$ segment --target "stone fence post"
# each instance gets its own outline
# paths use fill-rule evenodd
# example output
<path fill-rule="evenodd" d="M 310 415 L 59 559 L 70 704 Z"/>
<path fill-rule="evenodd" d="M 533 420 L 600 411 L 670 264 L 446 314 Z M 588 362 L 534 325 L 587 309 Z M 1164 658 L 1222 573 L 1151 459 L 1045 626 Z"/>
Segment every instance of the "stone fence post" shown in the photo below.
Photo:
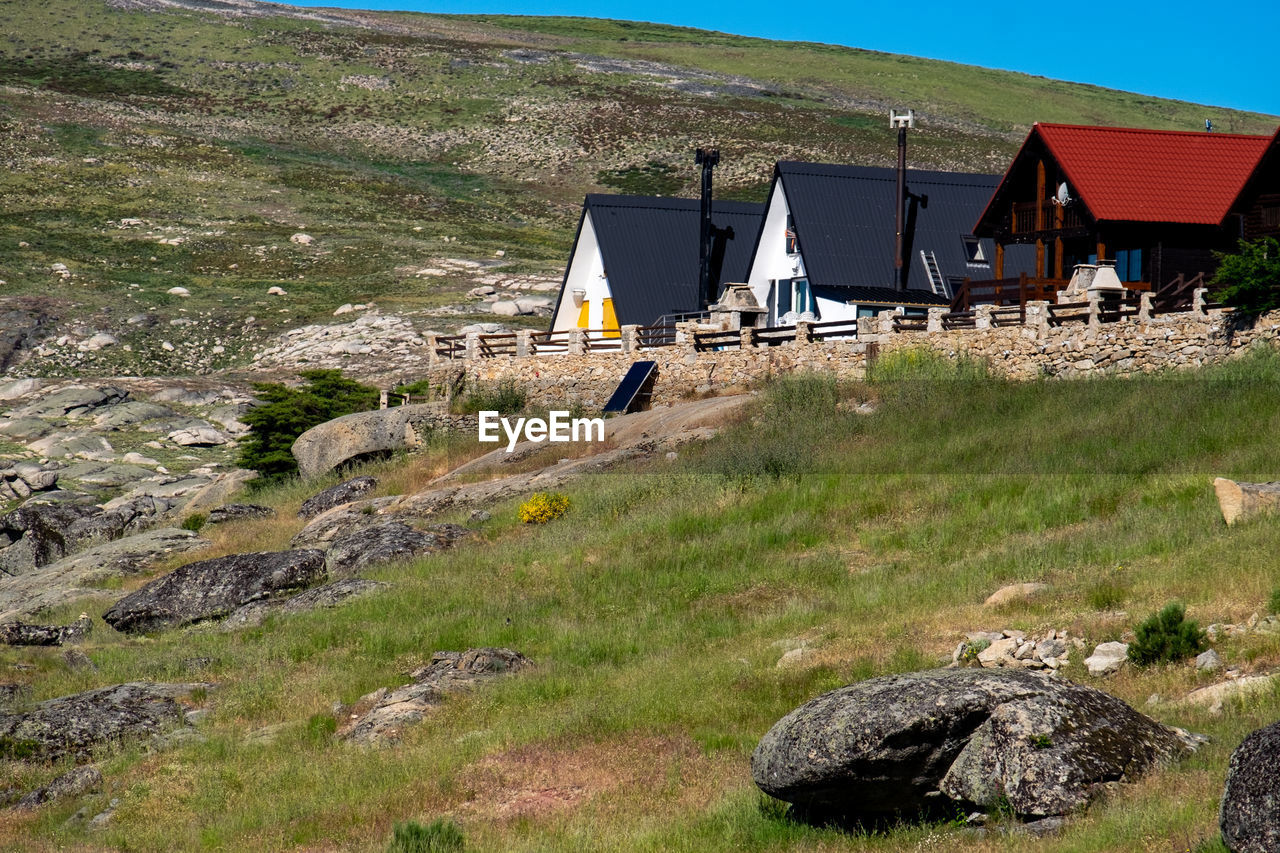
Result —
<path fill-rule="evenodd" d="M 427 362 L 429 366 L 438 364 L 440 360 L 437 350 L 438 346 L 438 334 L 434 332 L 427 332 L 424 337 L 427 350 Z"/>
<path fill-rule="evenodd" d="M 480 356 L 480 347 L 479 338 L 480 336 L 478 332 L 470 332 L 466 334 L 465 345 L 465 360 L 477 360 Z"/>
<path fill-rule="evenodd" d="M 927 323 L 926 330 L 930 333 L 938 333 L 944 331 L 943 324 L 943 319 L 944 314 L 949 313 L 949 308 L 939 307 L 935 307 L 927 309 Z"/>
<path fill-rule="evenodd" d="M 1137 320 L 1144 323 L 1152 321 L 1152 313 L 1154 302 L 1154 294 L 1149 291 L 1140 292 Z"/>
<path fill-rule="evenodd" d="M 575 355 L 579 356 L 583 355 L 586 350 L 586 330 L 579 328 L 570 329 L 567 345 L 567 351 L 569 355 Z"/>
<path fill-rule="evenodd" d="M 1050 302 L 1046 300 L 1034 300 L 1026 302 L 1025 315 L 1025 326 L 1034 330 L 1036 338 L 1041 339 L 1046 336 L 1050 327 L 1049 323 L 1050 317 Z"/>
<path fill-rule="evenodd" d="M 696 322 L 685 321 L 676 323 L 676 341 L 675 346 L 679 349 L 686 352 L 691 353 L 695 352 L 695 340 L 694 333 L 698 326 Z"/>
<path fill-rule="evenodd" d="M 1197 288 L 1193 290 L 1192 308 L 1192 312 L 1199 314 L 1204 314 L 1206 310 L 1205 307 L 1206 297 L 1208 293 L 1208 288 Z"/>
<path fill-rule="evenodd" d="M 991 315 L 994 306 L 990 304 L 982 304 L 974 307 L 974 326 L 975 330 L 987 330 L 991 329 L 993 324 Z"/>
<path fill-rule="evenodd" d="M 1092 290 L 1085 293 L 1088 304 L 1088 316 L 1087 325 L 1093 329 L 1101 325 L 1100 315 L 1101 303 L 1102 299 L 1099 291 Z"/>
<path fill-rule="evenodd" d="M 747 349 L 751 348 L 755 345 L 754 334 L 754 327 L 748 326 L 737 328 L 739 335 L 739 345 L 740 349 Z"/>
<path fill-rule="evenodd" d="M 879 334 L 889 335 L 894 333 L 894 323 L 895 319 L 901 312 L 897 309 L 892 309 L 879 312 L 876 318 L 876 329 Z"/>
<path fill-rule="evenodd" d="M 805 345 L 809 343 L 811 339 L 812 327 L 813 323 L 809 321 L 798 320 L 795 325 L 795 342 L 800 345 Z"/>
<path fill-rule="evenodd" d="M 861 316 L 856 319 L 856 335 L 858 339 L 867 339 L 877 335 L 877 318 L 870 316 Z"/>
<path fill-rule="evenodd" d="M 621 352 L 626 353 L 632 353 L 636 352 L 640 349 L 639 330 L 640 326 L 633 324 L 621 326 L 620 344 Z"/>
<path fill-rule="evenodd" d="M 531 337 L 533 333 L 531 330 L 525 329 L 516 331 L 515 350 L 516 357 L 525 357 L 529 355 L 531 350 Z"/>

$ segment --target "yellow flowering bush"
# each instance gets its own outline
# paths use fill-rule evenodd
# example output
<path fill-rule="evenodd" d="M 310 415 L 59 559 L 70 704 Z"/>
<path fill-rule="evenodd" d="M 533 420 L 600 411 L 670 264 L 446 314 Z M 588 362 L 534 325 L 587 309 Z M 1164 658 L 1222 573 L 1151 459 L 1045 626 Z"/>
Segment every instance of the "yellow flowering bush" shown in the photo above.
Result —
<path fill-rule="evenodd" d="M 518 508 L 518 518 L 523 523 L 531 523 L 542 524 L 559 517 L 568 510 L 570 503 L 568 497 L 559 493 L 535 493 Z"/>

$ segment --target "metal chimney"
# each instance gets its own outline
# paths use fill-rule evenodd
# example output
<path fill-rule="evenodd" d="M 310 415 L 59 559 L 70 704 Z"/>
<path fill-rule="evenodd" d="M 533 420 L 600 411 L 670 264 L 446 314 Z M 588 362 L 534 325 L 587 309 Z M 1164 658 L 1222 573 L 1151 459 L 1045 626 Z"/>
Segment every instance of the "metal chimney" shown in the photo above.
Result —
<path fill-rule="evenodd" d="M 713 234 L 712 211 L 712 173 L 720 158 L 718 150 L 707 150 L 699 148 L 696 153 L 695 164 L 701 166 L 701 197 L 699 259 L 699 291 L 702 307 L 705 308 L 715 302 L 717 295 L 715 291 L 718 282 L 711 281 L 711 259 Z"/>
<path fill-rule="evenodd" d="M 894 267 L 895 265 L 895 286 L 900 290 L 905 290 L 904 261 L 904 232 L 905 208 L 907 199 L 906 178 L 906 164 L 907 130 L 914 127 L 914 110 L 909 110 L 905 113 L 899 113 L 890 109 L 890 128 L 897 128 L 897 191 L 896 202 Z"/>

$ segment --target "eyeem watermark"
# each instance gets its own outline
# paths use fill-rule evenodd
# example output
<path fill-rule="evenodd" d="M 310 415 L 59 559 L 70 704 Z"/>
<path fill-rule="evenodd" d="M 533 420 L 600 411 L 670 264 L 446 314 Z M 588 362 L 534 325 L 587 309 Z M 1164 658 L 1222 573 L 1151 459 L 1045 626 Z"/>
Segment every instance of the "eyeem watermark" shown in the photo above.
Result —
<path fill-rule="evenodd" d="M 511 453 L 521 438 L 537 443 L 544 441 L 563 443 L 584 441 L 589 442 L 604 442 L 605 427 L 603 418 L 572 418 L 569 412 L 552 410 L 549 414 L 549 419 L 535 418 L 517 418 L 514 422 L 500 415 L 498 411 L 479 411 L 479 442 L 498 442 L 502 440 L 498 429 L 507 436 L 506 452 Z"/>

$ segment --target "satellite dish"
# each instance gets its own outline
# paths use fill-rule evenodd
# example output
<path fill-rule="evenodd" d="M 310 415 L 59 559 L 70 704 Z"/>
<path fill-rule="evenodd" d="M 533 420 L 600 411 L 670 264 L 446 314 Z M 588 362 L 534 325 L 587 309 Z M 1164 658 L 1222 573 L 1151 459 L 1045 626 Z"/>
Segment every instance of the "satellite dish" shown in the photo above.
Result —
<path fill-rule="evenodd" d="M 1060 206 L 1065 206 L 1073 200 L 1070 195 L 1068 186 L 1066 182 L 1063 182 L 1059 184 L 1056 195 L 1055 200 Z"/>

